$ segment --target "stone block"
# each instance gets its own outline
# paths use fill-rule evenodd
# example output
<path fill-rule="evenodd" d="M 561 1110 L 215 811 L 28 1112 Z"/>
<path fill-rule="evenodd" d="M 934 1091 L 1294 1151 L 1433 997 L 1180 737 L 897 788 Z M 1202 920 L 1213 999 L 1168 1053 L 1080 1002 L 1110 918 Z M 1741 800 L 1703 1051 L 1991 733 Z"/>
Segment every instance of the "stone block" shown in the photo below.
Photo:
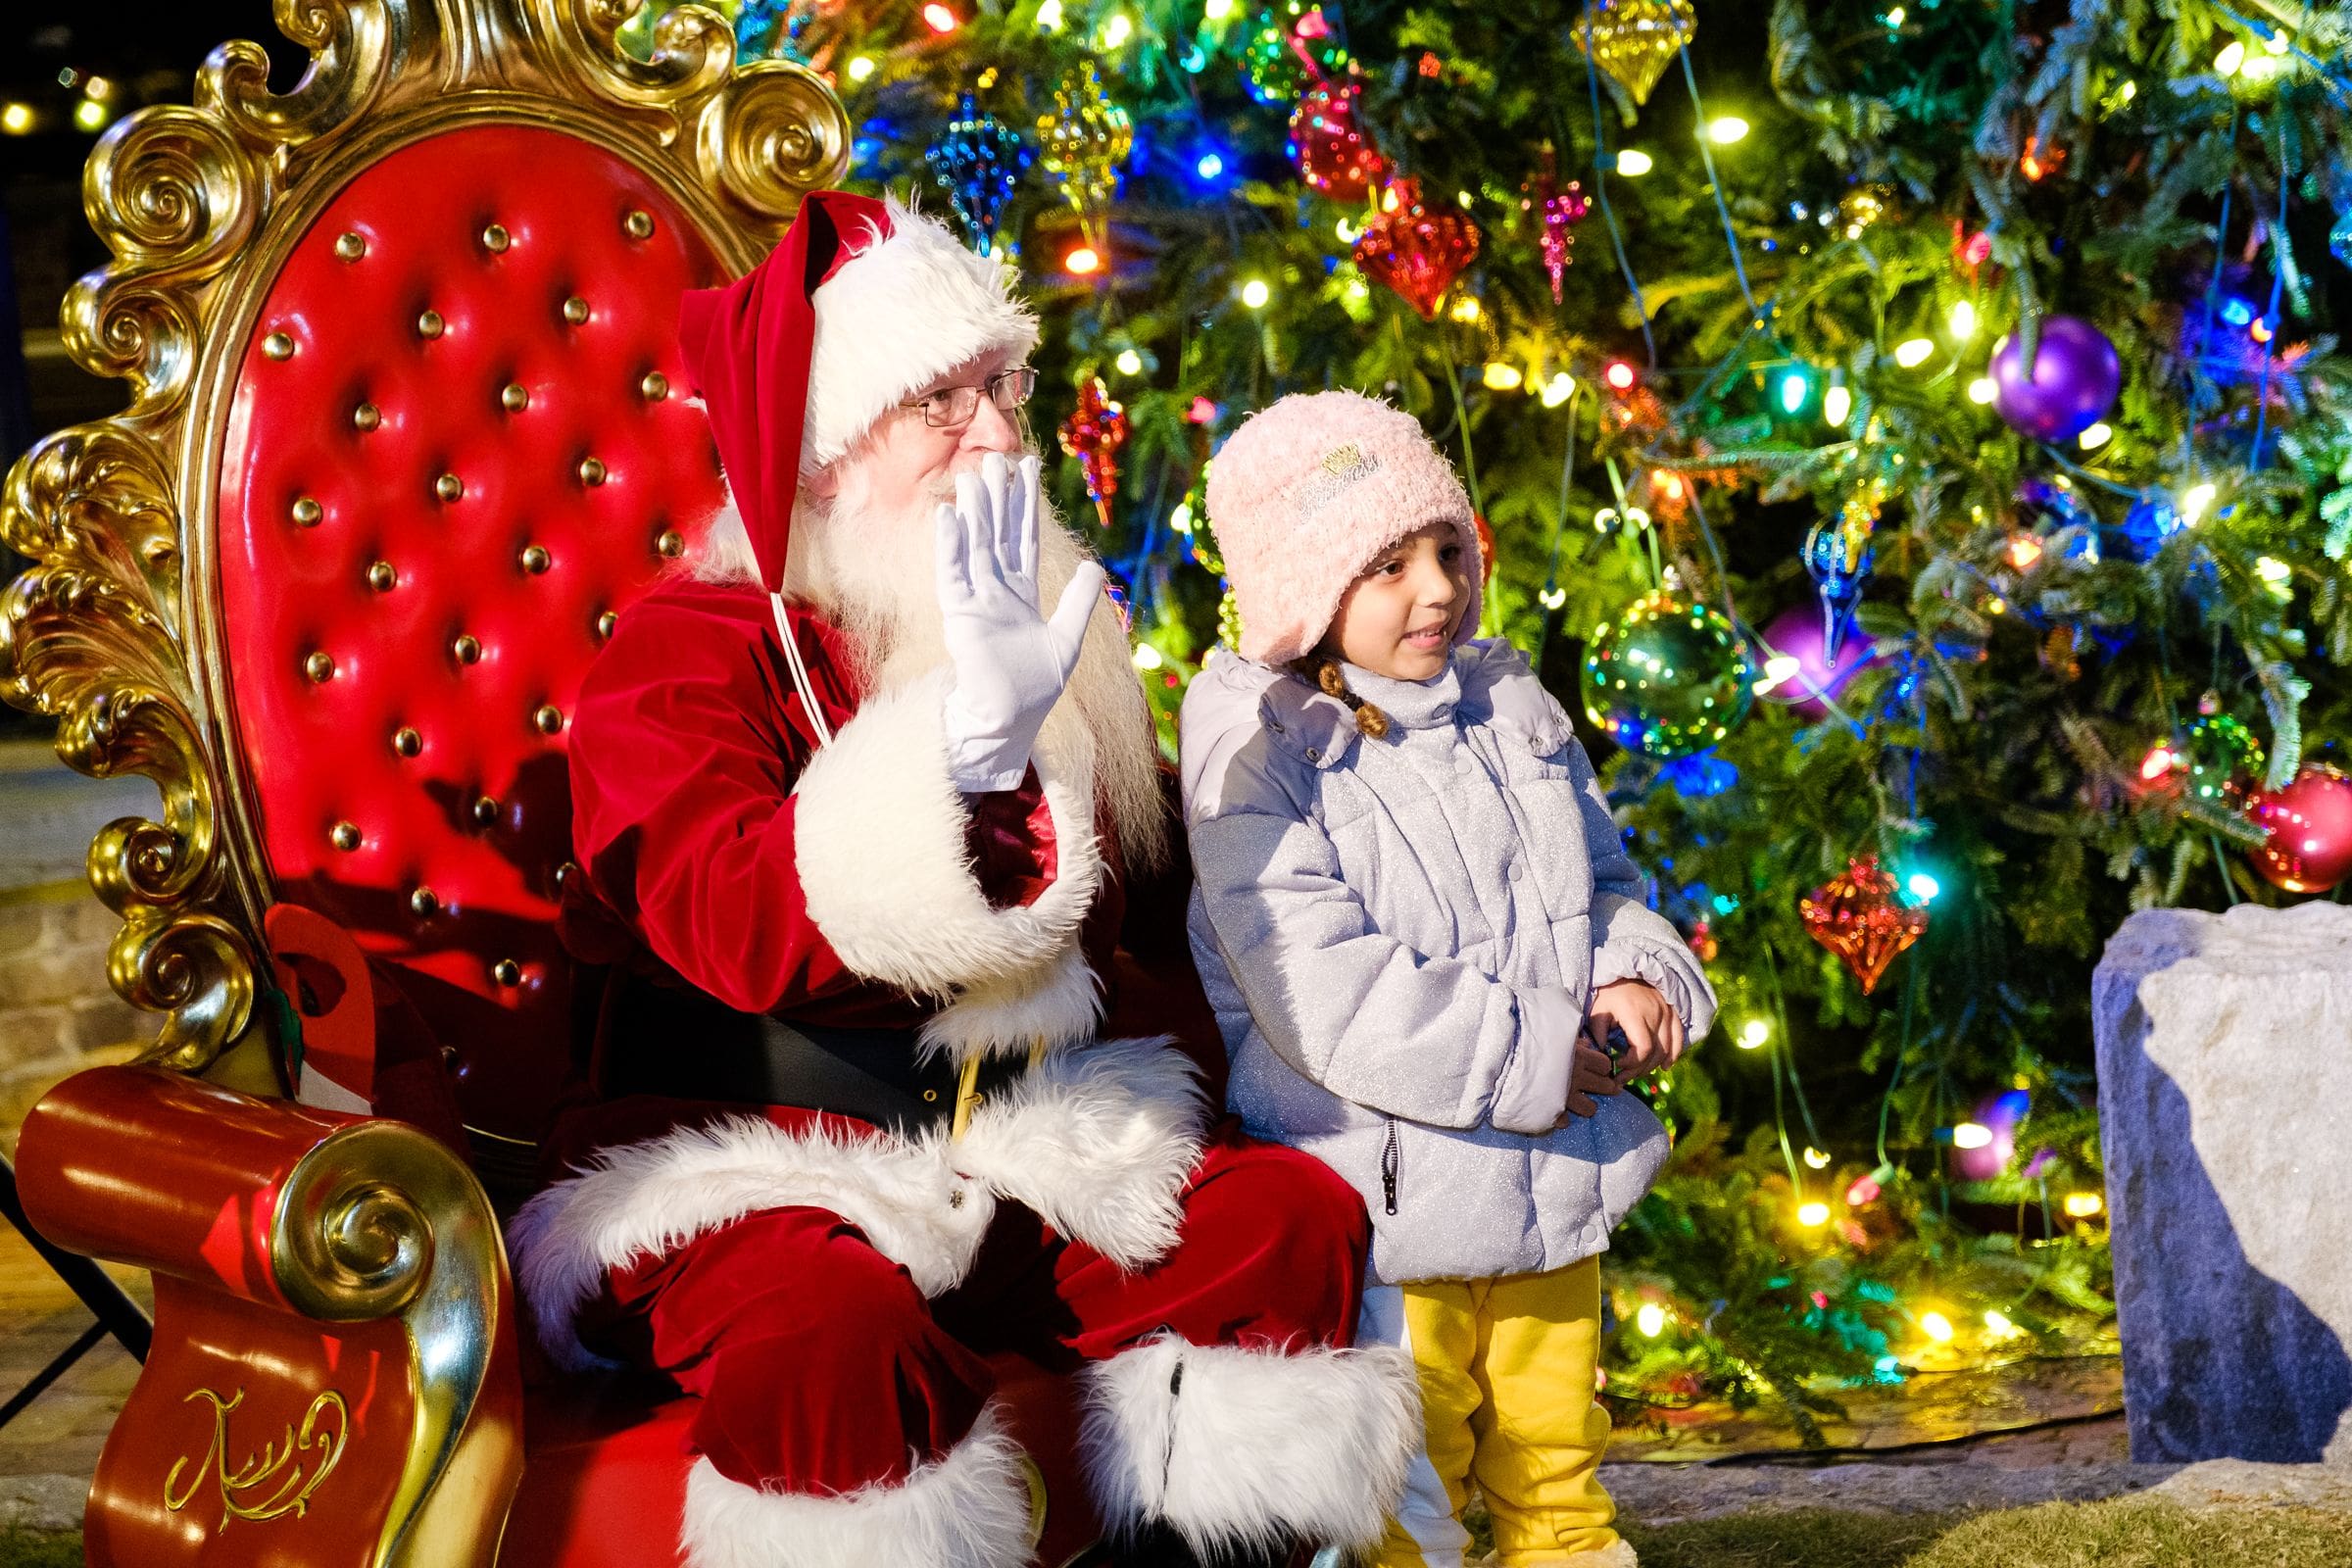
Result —
<path fill-rule="evenodd" d="M 5 965 L 20 956 L 39 950 L 50 941 L 52 921 L 46 902 L 0 899 L 0 965 Z"/>
<path fill-rule="evenodd" d="M 71 1008 L 61 1005 L 13 1008 L 0 1012 L 0 1074 L 24 1062 L 47 1058 L 66 1049 L 71 1027 Z"/>
<path fill-rule="evenodd" d="M 148 1042 L 158 1034 L 163 1015 L 140 1010 L 110 991 L 78 1001 L 71 1007 L 68 1039 L 73 1050 L 84 1054 Z"/>
<path fill-rule="evenodd" d="M 2352 1462 L 2352 1151 L 2343 1131 L 2352 1113 L 2352 907 L 2312 902 L 2286 910 L 2241 905 L 2224 914 L 2167 909 L 2134 913 L 2110 942 L 2093 980 L 2099 1102 L 2132 1458 L 2145 1463 L 2226 1459 Z"/>
<path fill-rule="evenodd" d="M 109 991 L 104 947 L 49 945 L 17 955 L 0 963 L 0 1009 L 67 1004 Z"/>
<path fill-rule="evenodd" d="M 84 881 L 74 885 L 75 896 L 62 901 L 62 936 L 66 944 L 79 950 L 89 950 L 104 953 L 122 926 L 122 917 L 99 900 Z"/>

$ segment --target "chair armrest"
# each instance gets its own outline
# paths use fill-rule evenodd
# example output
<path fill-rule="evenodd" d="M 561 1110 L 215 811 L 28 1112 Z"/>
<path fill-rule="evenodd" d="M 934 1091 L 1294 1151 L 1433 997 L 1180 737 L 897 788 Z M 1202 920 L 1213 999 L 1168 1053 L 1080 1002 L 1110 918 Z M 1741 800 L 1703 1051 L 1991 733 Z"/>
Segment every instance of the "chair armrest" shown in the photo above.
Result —
<path fill-rule="evenodd" d="M 408 1124 L 260 1099 L 151 1067 L 105 1067 L 79 1073 L 47 1095 L 27 1118 L 18 1152 L 21 1200 L 33 1224 L 58 1245 L 158 1274 L 155 1351 L 109 1444 L 92 1491 L 86 1534 L 92 1563 L 168 1563 L 226 1525 L 232 1506 L 198 1536 L 186 1475 L 203 1475 L 204 1434 L 185 1431 L 209 1390 L 225 1439 L 232 1409 L 264 1422 L 310 1410 L 333 1437 L 290 1506 L 319 1537 L 285 1560 L 377 1565 L 490 1564 L 520 1465 L 520 1396 L 511 1282 L 492 1208 L 470 1170 L 434 1139 Z M 344 1507 L 300 1507 L 340 1463 L 351 1483 L 336 1482 Z M 222 1497 L 251 1483 L 221 1474 Z M 313 1443 L 311 1418 L 302 1418 L 303 1450 Z"/>
<path fill-rule="evenodd" d="M 26 1213 L 46 1238 L 74 1251 L 182 1279 L 281 1310 L 295 1309 L 273 1260 L 279 1205 L 298 1167 L 325 1141 L 366 1118 L 250 1096 L 154 1067 L 111 1067 L 77 1073 L 47 1095 L 26 1117 L 18 1153 L 20 1189 Z"/>

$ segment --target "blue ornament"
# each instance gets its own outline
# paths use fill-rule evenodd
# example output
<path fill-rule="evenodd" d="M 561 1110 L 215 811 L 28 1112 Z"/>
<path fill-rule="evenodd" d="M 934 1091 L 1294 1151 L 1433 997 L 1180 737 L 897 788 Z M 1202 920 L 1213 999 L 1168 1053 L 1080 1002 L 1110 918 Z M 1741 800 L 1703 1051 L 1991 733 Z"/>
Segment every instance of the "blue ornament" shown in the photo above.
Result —
<path fill-rule="evenodd" d="M 2144 562 L 2153 558 L 2167 541 L 2183 526 L 2170 496 L 2158 491 L 2147 491 L 2131 509 L 2122 526 L 2121 532 L 2127 554 L 2133 562 Z"/>
<path fill-rule="evenodd" d="M 2037 477 L 2028 479 L 2019 486 L 2018 501 L 2034 531 L 2054 536 L 2054 542 L 2061 542 L 2060 556 L 2062 560 L 2087 564 L 2100 561 L 2097 514 L 2069 484 Z"/>
<path fill-rule="evenodd" d="M 1660 770 L 1659 779 L 1684 798 L 1708 798 L 1725 793 L 1737 783 L 1739 775 L 1736 765 L 1719 758 L 1711 749 L 1666 762 Z M 1696 898 L 1702 902 L 1706 893 L 1702 886 L 1697 893 Z"/>
<path fill-rule="evenodd" d="M 780 58 L 807 63 L 799 43 L 810 20 L 811 8 L 808 0 L 740 0 L 735 12 L 736 59 L 739 65 L 765 59 Z"/>
<path fill-rule="evenodd" d="M 974 96 L 966 92 L 941 139 L 925 155 L 934 179 L 947 196 L 972 247 L 984 254 L 993 248 L 1004 209 L 1033 154 L 1015 131 L 995 117 L 979 112 Z"/>
<path fill-rule="evenodd" d="M 2018 500 L 2035 518 L 2037 525 L 2051 532 L 2067 527 L 2096 527 L 2097 515 L 2069 484 L 2034 476 L 2022 482 L 2017 493 Z"/>
<path fill-rule="evenodd" d="M 1801 560 L 1815 584 L 1824 612 L 1823 656 L 1834 663 L 1873 563 L 1873 549 L 1866 534 L 1857 540 L 1841 519 L 1823 519 L 1812 527 L 1802 547 Z"/>
<path fill-rule="evenodd" d="M 779 0 L 741 0 L 735 15 L 736 58 L 738 64 L 746 64 L 768 57 L 774 43 L 779 22 Z"/>
<path fill-rule="evenodd" d="M 2328 243 L 2331 254 L 2343 265 L 2352 268 L 2352 208 L 2347 208 L 2343 213 L 2339 214 L 2328 234 Z"/>

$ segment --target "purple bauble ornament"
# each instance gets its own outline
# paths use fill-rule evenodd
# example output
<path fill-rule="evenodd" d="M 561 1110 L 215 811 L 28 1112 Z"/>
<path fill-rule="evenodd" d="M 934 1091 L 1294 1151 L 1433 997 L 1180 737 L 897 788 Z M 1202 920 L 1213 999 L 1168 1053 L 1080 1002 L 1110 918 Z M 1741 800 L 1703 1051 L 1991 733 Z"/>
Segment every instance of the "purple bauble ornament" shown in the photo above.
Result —
<path fill-rule="evenodd" d="M 2006 336 L 1994 351 L 1989 370 L 1996 387 L 1994 406 L 2004 420 L 2023 434 L 2048 443 L 2069 440 L 2100 419 L 2113 406 L 2121 385 L 2121 362 L 2112 341 L 2094 325 L 2077 317 L 2051 316 L 2041 320 L 2035 364 L 2030 379 L 2022 369 L 2019 338 Z"/>
<path fill-rule="evenodd" d="M 2012 1090 L 1987 1098 L 1977 1108 L 1971 1122 L 1990 1134 L 1988 1141 L 1975 1148 L 1960 1147 L 1956 1138 L 1951 1160 L 1953 1174 L 1961 1180 L 1976 1182 L 1994 1180 L 2006 1171 L 2015 1154 L 2016 1134 L 2031 1108 L 2031 1095 L 2023 1090 Z"/>
<path fill-rule="evenodd" d="M 1764 629 L 1765 658 L 1785 657 L 1798 660 L 1798 671 L 1760 694 L 1768 701 L 1787 706 L 1810 722 L 1827 716 L 1826 699 L 1834 699 L 1857 669 L 1873 661 L 1873 643 L 1848 625 L 1834 659 L 1825 650 L 1825 611 L 1818 605 L 1799 605 L 1783 612 Z"/>

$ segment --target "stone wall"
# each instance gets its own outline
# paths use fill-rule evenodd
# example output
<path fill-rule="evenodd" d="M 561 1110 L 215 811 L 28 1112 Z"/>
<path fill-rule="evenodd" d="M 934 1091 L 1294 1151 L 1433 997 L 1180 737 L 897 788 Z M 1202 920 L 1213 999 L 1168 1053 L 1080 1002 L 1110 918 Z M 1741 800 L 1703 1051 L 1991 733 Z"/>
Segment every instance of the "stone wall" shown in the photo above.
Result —
<path fill-rule="evenodd" d="M 130 1006 L 115 994 L 106 979 L 106 955 L 121 919 L 97 900 L 85 882 L 75 881 L 0 892 L 0 1143 L 12 1148 L 25 1111 L 56 1082 L 84 1067 L 126 1058 L 154 1033 L 159 1020 Z"/>
<path fill-rule="evenodd" d="M 106 821 L 128 814 L 154 815 L 160 807 L 153 785 L 141 777 L 92 780 L 63 767 L 45 740 L 0 742 L 0 1147 L 12 1150 L 24 1113 L 53 1083 L 83 1067 L 125 1058 L 155 1034 L 160 1020 L 131 1007 L 115 995 L 106 978 L 107 950 L 121 922 L 92 893 L 82 871 L 89 843 Z"/>

